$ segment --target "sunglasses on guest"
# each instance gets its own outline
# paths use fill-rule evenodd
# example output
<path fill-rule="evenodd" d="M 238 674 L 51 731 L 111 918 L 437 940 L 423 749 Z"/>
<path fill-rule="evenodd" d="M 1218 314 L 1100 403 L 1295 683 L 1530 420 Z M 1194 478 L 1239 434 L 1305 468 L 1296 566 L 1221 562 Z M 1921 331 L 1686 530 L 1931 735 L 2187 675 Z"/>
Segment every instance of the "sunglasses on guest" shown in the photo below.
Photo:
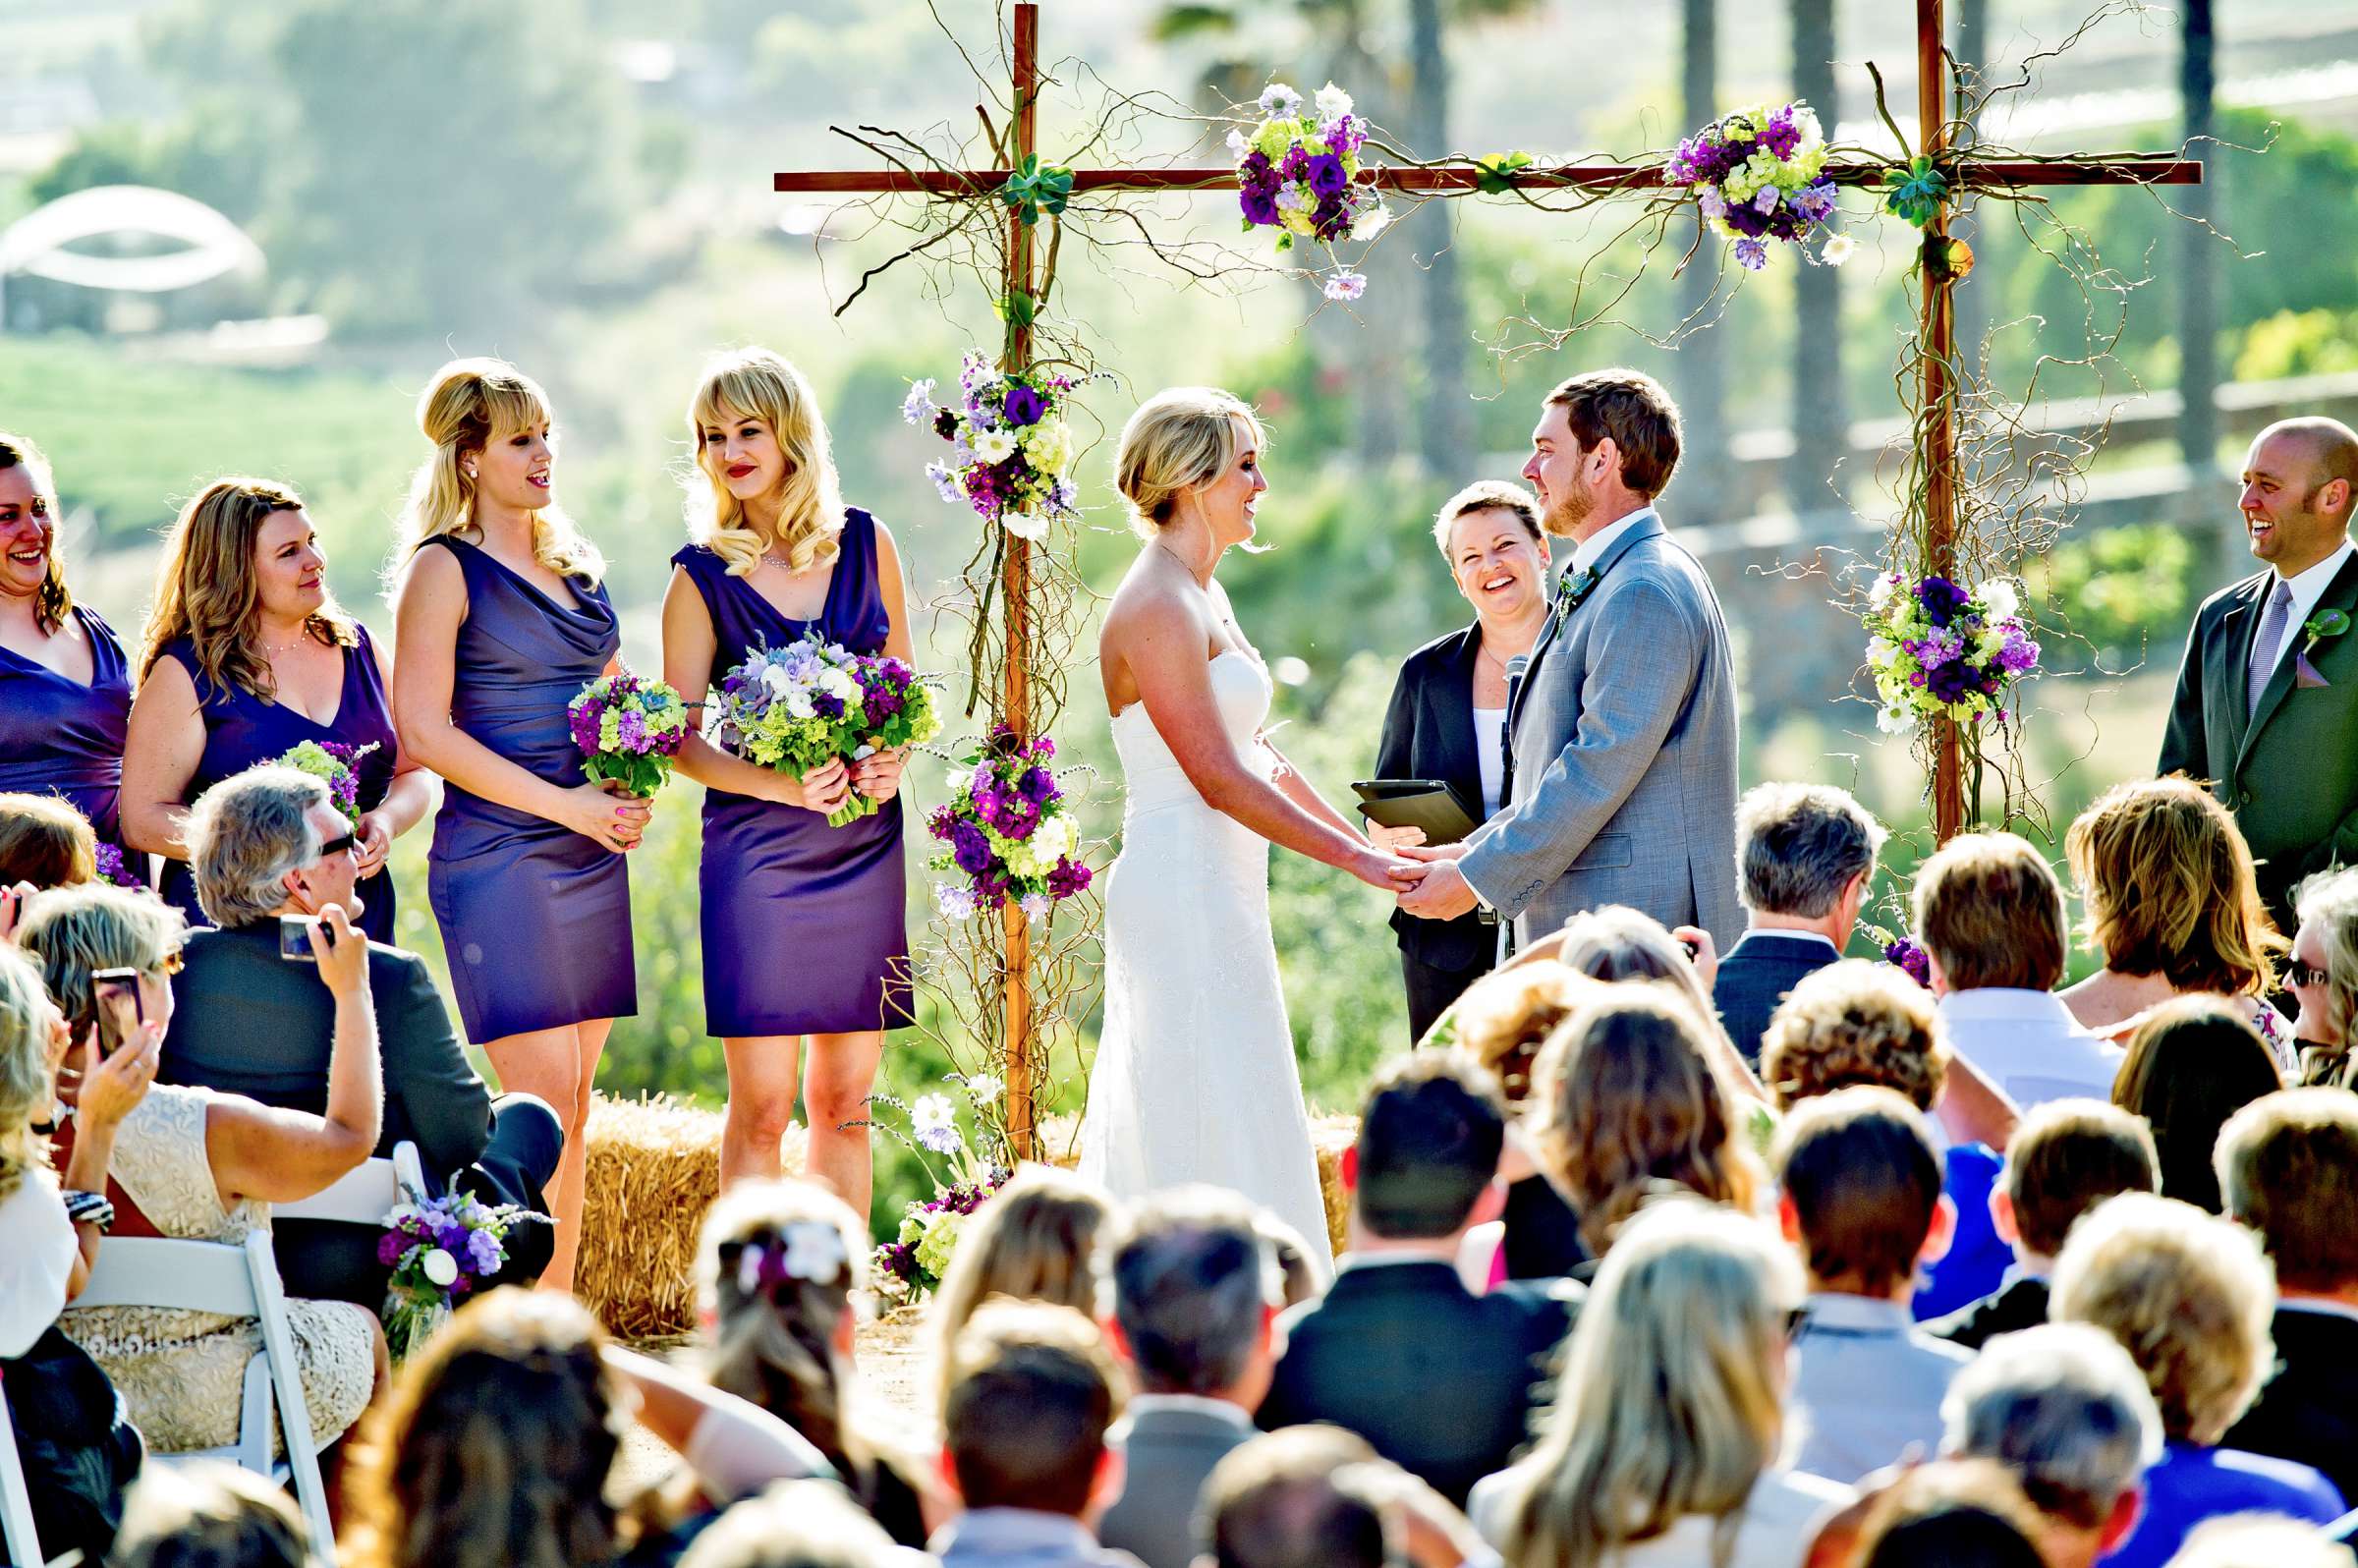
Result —
<path fill-rule="evenodd" d="M 358 842 L 356 833 L 348 832 L 338 837 L 324 842 L 321 847 L 319 859 L 324 860 L 340 854 L 358 854 Z"/>

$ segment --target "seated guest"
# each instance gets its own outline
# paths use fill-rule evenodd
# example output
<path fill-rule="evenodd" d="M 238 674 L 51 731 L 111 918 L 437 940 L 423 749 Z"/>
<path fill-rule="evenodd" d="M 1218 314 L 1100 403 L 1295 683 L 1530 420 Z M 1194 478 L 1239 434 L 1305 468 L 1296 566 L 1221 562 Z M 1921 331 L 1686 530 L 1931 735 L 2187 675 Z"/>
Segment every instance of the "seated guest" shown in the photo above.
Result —
<path fill-rule="evenodd" d="M 186 833 L 197 899 L 216 928 L 191 931 L 173 987 L 174 1011 L 158 1081 L 242 1095 L 266 1104 L 317 1114 L 328 1098 L 334 1001 L 306 965 L 281 958 L 280 921 L 287 916 L 314 918 L 330 903 L 356 917 L 361 902 L 352 829 L 321 779 L 290 768 L 263 766 L 233 775 L 205 792 L 189 816 Z M 366 965 L 384 1082 L 384 1112 L 373 1154 L 389 1156 L 396 1142 L 414 1142 L 435 1193 L 452 1179 L 486 1203 L 511 1203 L 537 1213 L 562 1149 L 562 1125 L 545 1103 L 528 1094 L 503 1095 L 496 1104 L 463 1053 L 427 965 L 417 955 L 370 940 Z M 378 1227 L 297 1219 L 273 1227 L 280 1269 L 291 1294 L 379 1306 L 390 1270 L 376 1260 Z M 546 1265 L 554 1241 L 550 1224 L 511 1225 L 501 1281 L 530 1282 Z"/>
<path fill-rule="evenodd" d="M 1804 1282 L 1790 1255 L 1761 1221 L 1692 1200 L 1670 1199 L 1651 1205 L 1631 1222 L 1605 1260 L 1567 1346 L 1559 1386 L 1531 1454 L 1476 1487 L 1469 1510 L 1477 1529 L 1518 1568 L 1787 1568 L 1800 1563 L 1817 1519 L 1847 1496 L 1843 1487 L 1781 1468 L 1789 1340 Z"/>
<path fill-rule="evenodd" d="M 2343 1513 L 2342 1495 L 2310 1465 L 2219 1446 L 2223 1436 L 2250 1405 L 2274 1361 L 2268 1328 L 2274 1295 L 2269 1262 L 2250 1233 L 2175 1200 L 2129 1193 L 2105 1202 L 2075 1225 L 2056 1260 L 2049 1310 L 2056 1320 L 2093 1323 L 2117 1339 L 2144 1372 L 2161 1414 L 2165 1444 L 2145 1477 L 2146 1502 L 2133 1532 L 2106 1559 L 2118 1568 L 2161 1568 L 2174 1555 L 2189 1530 L 2206 1519 L 2246 1511 L 2275 1512 L 2325 1525 Z"/>
<path fill-rule="evenodd" d="M 1578 1213 L 1581 1238 L 1592 1258 L 1602 1258 L 1617 1228 L 1648 1199 L 1668 1186 L 1750 1212 L 1764 1188 L 1763 1172 L 1742 1133 L 1732 1097 L 1707 1058 L 1706 1026 L 1679 995 L 1657 986 L 1616 986 L 1576 1010 L 1548 1038 L 1536 1068 L 1539 1116 L 1532 1130 L 1535 1157 Z M 1577 1278 L 1595 1273 L 1594 1261 L 1566 1267 Z"/>
<path fill-rule="evenodd" d="M 1537 1058 L 1545 1039 L 1581 1001 L 1594 998 L 1600 983 L 1557 961 L 1544 959 L 1504 968 L 1473 983 L 1455 1008 L 1452 1046 L 1497 1077 L 1511 1115 L 1526 1127 L 1542 1099 L 1534 1092 Z M 1511 1135 L 1501 1173 L 1506 1185 L 1501 1255 L 1505 1278 L 1527 1279 L 1560 1277 L 1590 1257 L 1580 1239 L 1578 1217 L 1547 1177 L 1517 1152 L 1521 1141 Z"/>
<path fill-rule="evenodd" d="M 391 1395 L 371 1413 L 365 1444 L 348 1476 L 342 1568 L 497 1568 L 530 1563 L 593 1568 L 622 1563 L 646 1521 L 646 1501 L 624 1510 L 611 1501 L 606 1489 L 631 1420 L 681 1455 L 700 1492 L 723 1506 L 778 1481 L 832 1474 L 814 1449 L 776 1418 L 661 1362 L 614 1347 L 588 1310 L 568 1295 L 510 1288 L 474 1299 L 405 1364 Z"/>
<path fill-rule="evenodd" d="M 2299 1010 L 2295 1028 L 2296 1077 L 2301 1085 L 2358 1089 L 2358 1054 L 2350 1050 L 2351 1024 L 2358 1013 L 2358 868 L 2323 871 L 2303 881 L 2293 896 L 2298 918 L 2285 983 Z"/>
<path fill-rule="evenodd" d="M 1123 1457 L 1124 1481 L 1120 1496 L 1103 1517 L 1097 1534 L 1105 1545 L 1131 1552 L 1151 1568 L 1190 1568 L 1198 1552 L 1193 1521 L 1204 1483 L 1221 1458 L 1254 1435 L 1253 1414 L 1268 1390 L 1274 1367 L 1272 1259 L 1255 1230 L 1252 1206 L 1222 1190 L 1201 1187 L 1157 1194 L 1134 1208 L 1110 1246 L 1107 1272 L 1112 1294 L 1114 1347 L 1131 1371 L 1133 1391 L 1124 1420 L 1108 1441 Z"/>
<path fill-rule="evenodd" d="M 240 1094 L 157 1083 L 118 1127 L 110 1174 L 117 1232 L 237 1244 L 269 1224 L 269 1203 L 306 1198 L 328 1187 L 366 1157 L 378 1139 L 381 1090 L 365 946 L 338 908 L 330 905 L 313 936 L 316 981 L 333 995 L 334 1024 L 325 1107 L 319 1115 L 269 1107 Z M 227 1446 L 239 1440 L 245 1369 L 261 1344 L 257 1320 L 168 1308 L 105 1307 L 70 1310 L 60 1326 L 97 1360 L 122 1393 L 151 1450 L 168 1453 Z M 181 915 L 149 894 L 94 884 L 39 894 L 18 932 L 19 945 L 41 964 L 45 984 L 79 1035 L 97 1028 L 93 970 L 137 970 L 138 1014 L 146 1024 L 127 1039 L 167 1034 L 174 1004 L 168 976 L 178 968 L 185 929 Z M 324 1446 L 352 1426 L 388 1370 L 382 1332 L 373 1312 L 346 1302 L 291 1299 L 286 1303 L 314 1439 Z"/>
<path fill-rule="evenodd" d="M 758 1495 L 735 1504 L 700 1535 L 679 1560 L 679 1568 L 927 1568 L 932 1560 L 921 1552 L 897 1545 L 873 1519 L 838 1487 L 821 1480 L 781 1481 Z"/>
<path fill-rule="evenodd" d="M 2123 1192 L 2155 1192 L 2158 1162 L 2152 1135 L 2134 1115 L 2095 1100 L 2066 1099 L 2048 1102 L 2028 1115 L 2007 1154 L 2000 1182 L 1987 1200 L 1997 1236 L 2012 1248 L 2014 1261 L 2000 1289 L 1946 1316 L 1922 1324 L 1928 1333 L 1970 1349 L 1981 1349 L 1992 1337 L 2047 1323 L 2052 1261 L 2073 1222 L 2105 1200 Z"/>
<path fill-rule="evenodd" d="M 929 1550 L 948 1568 L 1137 1568 L 1137 1558 L 1099 1545 L 1093 1527 L 1121 1488 L 1121 1462 L 1105 1440 L 1122 1408 L 1117 1374 L 1095 1325 L 1076 1310 L 1035 1302 L 993 1302 L 973 1313 L 952 1347 L 949 1393 L 943 1409 L 943 1468 L 966 1509 L 935 1536 Z"/>
<path fill-rule="evenodd" d="M 1201 1514 L 1207 1549 L 1197 1562 L 1214 1568 L 1449 1568 L 1490 1556 L 1459 1512 L 1431 1488 L 1376 1454 L 1363 1438 L 1337 1428 L 1319 1425 L 1288 1428 L 1257 1436 L 1222 1458 L 1206 1484 Z"/>
<path fill-rule="evenodd" d="M 2117 1038 L 2155 1006 L 2180 996 L 2205 993 L 2232 999 L 2239 1014 L 2289 1059 L 2290 1026 L 2265 999 L 2276 986 L 2276 966 L 2288 947 L 2260 899 L 2252 854 L 2230 812 L 2207 790 L 2181 776 L 2125 781 L 2105 793 L 2070 824 L 2065 840 L 2067 860 L 2087 915 L 2087 933 L 2105 956 L 2105 967 L 2060 993 L 2066 1006 L 2084 1027 Z"/>
<path fill-rule="evenodd" d="M 1478 1479 L 1503 1467 L 1525 1438 L 1549 1357 L 1567 1326 L 1567 1302 L 1551 1292 L 1520 1282 L 1478 1297 L 1462 1285 L 1453 1266 L 1465 1230 L 1495 1216 L 1500 1200 L 1495 1182 L 1504 1136 L 1505 1108 L 1494 1079 L 1452 1054 L 1428 1050 L 1380 1070 L 1367 1098 L 1357 1143 L 1342 1158 L 1342 1183 L 1353 1200 L 1348 1247 L 1326 1297 L 1283 1317 L 1287 1344 L 1256 1420 L 1264 1429 L 1324 1421 L 1360 1433 L 1383 1455 L 1459 1504 Z"/>
<path fill-rule="evenodd" d="M 1940 1162 L 1923 1113 L 1888 1089 L 1847 1088 L 1800 1104 L 1781 1127 L 1774 1158 L 1781 1227 L 1803 1257 L 1809 1287 L 1808 1311 L 1796 1337 L 1796 1372 L 1788 1406 L 1804 1432 L 1797 1468 L 1846 1484 L 1896 1461 L 1913 1443 L 1929 1453 L 1940 1435 L 1940 1402 L 1968 1354 L 1916 1328 L 1908 1308 L 1919 1266 L 1939 1257 L 1953 1229 L 1953 1213 L 1940 1191 Z"/>
<path fill-rule="evenodd" d="M 20 1464 L 26 1473 L 36 1535 L 49 1557 L 80 1549 L 93 1563 L 104 1553 L 122 1512 L 122 1489 L 141 1468 L 140 1435 L 121 1418 L 116 1391 L 91 1358 L 55 1327 L 60 1314 L 85 1279 L 108 1212 L 102 1199 L 117 1127 L 144 1096 L 153 1076 L 153 1039 L 140 1040 L 101 1059 L 90 1040 L 82 1045 L 78 1114 L 82 1129 L 61 1194 L 46 1139 L 34 1127 L 55 1114 L 59 1072 L 69 1053 L 70 1034 L 28 960 L 0 942 L 0 1254 L 10 1260 L 0 1279 L 0 1364 Z"/>
<path fill-rule="evenodd" d="M 2217 1214 L 2222 1203 L 2213 1158 L 2222 1127 L 2239 1109 L 2283 1088 L 2276 1059 L 2247 1018 L 2243 1005 L 2214 997 L 2186 997 L 2151 1009 L 2132 1034 L 2111 1096 L 2112 1103 L 2146 1121 L 2158 1152 L 2162 1194 Z"/>
<path fill-rule="evenodd" d="M 1731 1096 L 1765 1104 L 1768 1097 L 1749 1065 L 1739 1056 L 1719 1022 L 1712 998 L 1712 979 L 1698 970 L 1709 949 L 1692 957 L 1680 938 L 1708 945 L 1708 934 L 1691 927 L 1674 934 L 1652 918 L 1625 906 L 1605 906 L 1572 916 L 1554 938 L 1550 956 L 1578 974 L 1604 981 L 1661 982 L 1682 994 L 1703 1026 L 1699 1036 L 1714 1071 L 1721 1075 Z"/>
<path fill-rule="evenodd" d="M 1780 1111 L 1840 1088 L 1864 1085 L 1893 1090 L 1930 1116 L 1943 1095 L 1949 1062 L 1930 994 L 1892 966 L 1842 959 L 1802 979 L 1779 1008 L 1767 1033 L 1761 1072 Z M 1952 1310 L 1997 1289 L 2015 1258 L 1993 1226 L 1990 1199 L 1999 1171 L 1999 1156 L 1980 1143 L 1949 1143 L 1942 1153 L 1944 1193 L 1958 1220 L 1949 1249 L 1928 1271 L 1911 1304 L 1919 1318 Z"/>
<path fill-rule="evenodd" d="M 333 1568 L 313 1556 L 309 1531 L 288 1492 L 263 1478 L 228 1462 L 198 1461 L 185 1466 L 152 1466 L 127 1498 L 123 1527 L 108 1562 L 118 1568 Z"/>
<path fill-rule="evenodd" d="M 1846 791 L 1831 786 L 1768 783 L 1748 791 L 1738 803 L 1738 895 L 1747 912 L 1746 931 L 1717 965 L 1712 995 L 1732 1042 L 1748 1062 L 1759 1063 L 1762 1036 L 1777 1006 L 1801 978 L 1839 959 L 1867 897 L 1885 829 Z"/>
<path fill-rule="evenodd" d="M 2039 1516 L 2003 1466 L 1974 1461 L 1943 1461 L 1911 1470 L 1881 1494 L 1863 1532 L 1859 1560 L 1861 1568 L 2054 1568 L 2036 1545 Z"/>
<path fill-rule="evenodd" d="M 2195 1529 L 2169 1568 L 2358 1568 L 2358 1559 L 2348 1545 L 2314 1528 L 2291 1520 L 2250 1515 L 2212 1521 Z"/>
<path fill-rule="evenodd" d="M 2345 1500 L 2358 1501 L 2358 1102 L 2345 1092 L 2304 1090 L 2269 1096 L 2235 1114 L 2220 1137 L 2216 1162 L 2228 1216 L 2257 1233 L 2274 1262 L 2278 1296 L 2270 1329 L 2280 1369 L 2261 1391 L 2258 1403 L 2221 1438 L 2227 1445 L 2316 1465 L 2341 1489 Z"/>
<path fill-rule="evenodd" d="M 22 883 L 39 889 L 78 885 L 95 878 L 96 838 L 89 824 L 74 807 L 56 796 L 0 792 L 0 888 L 14 888 Z"/>
<path fill-rule="evenodd" d="M 863 1400 L 854 1368 L 855 1295 L 866 1289 L 867 1237 L 849 1207 L 821 1188 L 798 1181 L 743 1180 L 729 1187 L 705 1217 L 698 1250 L 699 1312 L 714 1344 L 702 1367 L 712 1386 L 750 1401 L 781 1419 L 814 1446 L 896 1541 L 921 1548 L 929 1533 L 927 1510 L 936 1489 L 926 1469 L 879 1429 L 879 1415 Z"/>
<path fill-rule="evenodd" d="M 2121 1050 L 2080 1025 L 2053 990 L 2064 971 L 2069 939 L 2062 889 L 2038 850 L 2015 834 L 1990 832 L 1959 835 L 1923 863 L 1913 888 L 1915 937 L 1930 958 L 1933 986 L 1948 1040 L 1957 1054 L 1973 1063 L 2022 1108 L 2062 1096 L 2108 1097 Z"/>
<path fill-rule="evenodd" d="M 937 1413 L 947 1396 L 951 1350 L 973 1312 L 993 1296 L 1070 1307 L 1094 1318 L 1098 1310 L 1095 1257 L 1101 1233 L 1115 1212 L 1112 1202 L 1101 1190 L 1067 1170 L 1027 1164 L 974 1212 L 961 1233 L 949 1266 L 926 1311 L 926 1326 L 931 1343 Z"/>

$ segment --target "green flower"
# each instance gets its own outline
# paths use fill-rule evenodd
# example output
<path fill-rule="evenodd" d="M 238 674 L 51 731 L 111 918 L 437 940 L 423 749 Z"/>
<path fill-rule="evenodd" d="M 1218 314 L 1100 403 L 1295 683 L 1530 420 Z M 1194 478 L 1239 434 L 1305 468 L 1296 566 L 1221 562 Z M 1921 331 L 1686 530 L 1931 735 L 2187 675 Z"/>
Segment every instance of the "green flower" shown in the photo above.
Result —
<path fill-rule="evenodd" d="M 2341 610 L 2329 608 L 2320 611 L 2310 617 L 2303 627 L 2313 644 L 2321 640 L 2342 636 L 2351 628 L 2351 618 Z"/>

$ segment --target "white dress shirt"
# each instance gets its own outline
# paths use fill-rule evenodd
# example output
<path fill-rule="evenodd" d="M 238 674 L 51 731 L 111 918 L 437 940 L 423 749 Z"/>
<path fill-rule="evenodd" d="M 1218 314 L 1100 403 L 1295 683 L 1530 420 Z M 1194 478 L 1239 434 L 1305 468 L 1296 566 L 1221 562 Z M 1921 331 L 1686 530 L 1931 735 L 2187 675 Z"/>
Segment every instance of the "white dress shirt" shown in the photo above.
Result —
<path fill-rule="evenodd" d="M 71 1271 L 80 1257 L 79 1237 L 67 1214 L 56 1177 L 47 1170 L 33 1169 L 23 1172 L 13 1193 L 0 1202 L 0 1253 L 10 1260 L 8 1270 L 0 1274 L 0 1357 L 15 1358 L 24 1355 L 64 1310 Z"/>
<path fill-rule="evenodd" d="M 1990 987 L 1948 992 L 1938 1000 L 1937 1009 L 1952 1048 L 1999 1086 L 2023 1111 L 2055 1098 L 2081 1096 L 2109 1100 L 2123 1049 L 2081 1026 L 2055 993 L 2019 988 Z"/>
<path fill-rule="evenodd" d="M 1658 517 L 1656 510 L 1649 504 L 1627 514 L 1577 544 L 1565 570 L 1570 575 L 1575 576 L 1592 568 L 1615 542 L 1642 519 Z"/>
<path fill-rule="evenodd" d="M 2268 667 L 2273 671 L 2283 659 L 2286 649 L 2298 645 L 2303 625 L 2312 614 L 2337 573 L 2355 551 L 2346 535 L 2335 550 L 2324 560 L 2289 579 L 2280 579 L 2290 590 L 2291 602 L 2282 641 L 2268 660 Z M 2267 588 L 2272 596 L 2275 589 L 2274 581 Z M 2266 595 L 2261 602 L 2265 609 Z"/>
<path fill-rule="evenodd" d="M 1794 1340 L 1794 1373 L 1787 1399 L 1788 1424 L 1802 1439 L 1795 1468 L 1846 1484 L 1899 1460 L 1911 1446 L 1927 1456 L 1937 1452 L 1943 1434 L 1940 1409 L 1951 1379 L 1973 1358 L 1970 1352 L 1919 1330 L 1907 1306 L 1861 1296 L 1821 1292 L 1810 1295 L 1807 1314 Z"/>

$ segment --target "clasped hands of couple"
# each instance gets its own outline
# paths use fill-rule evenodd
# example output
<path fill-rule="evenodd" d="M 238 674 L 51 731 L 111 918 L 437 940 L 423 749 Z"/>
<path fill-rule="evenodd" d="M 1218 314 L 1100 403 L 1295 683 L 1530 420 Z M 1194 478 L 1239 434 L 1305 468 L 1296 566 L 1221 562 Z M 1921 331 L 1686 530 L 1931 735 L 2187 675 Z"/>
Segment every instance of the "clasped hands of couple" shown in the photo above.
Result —
<path fill-rule="evenodd" d="M 1456 918 L 1476 909 L 1479 898 L 1454 862 L 1470 847 L 1464 842 L 1428 846 L 1422 829 L 1413 826 L 1395 827 L 1370 824 L 1368 831 L 1371 844 L 1393 858 L 1388 870 L 1399 908 L 1412 916 L 1440 922 Z"/>

